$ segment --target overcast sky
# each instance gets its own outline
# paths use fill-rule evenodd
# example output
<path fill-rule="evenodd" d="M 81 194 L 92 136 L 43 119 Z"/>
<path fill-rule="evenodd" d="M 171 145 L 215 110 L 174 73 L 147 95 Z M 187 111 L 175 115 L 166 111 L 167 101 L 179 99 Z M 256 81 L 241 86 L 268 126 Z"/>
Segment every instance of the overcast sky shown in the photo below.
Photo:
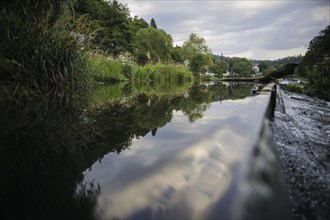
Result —
<path fill-rule="evenodd" d="M 226 1 L 222 0 L 146 0 L 118 0 L 129 7 L 132 16 L 136 15 L 150 23 L 151 18 L 154 18 L 158 27 L 164 30 L 172 36 L 175 45 L 180 45 L 189 38 L 190 33 L 195 33 L 199 36 L 204 38 L 214 54 L 230 56 L 246 57 L 252 59 L 276 59 L 299 54 L 304 55 L 311 39 L 327 26 L 330 24 L 330 0 L 258 0 L 254 1 L 246 0 L 231 0 Z"/>

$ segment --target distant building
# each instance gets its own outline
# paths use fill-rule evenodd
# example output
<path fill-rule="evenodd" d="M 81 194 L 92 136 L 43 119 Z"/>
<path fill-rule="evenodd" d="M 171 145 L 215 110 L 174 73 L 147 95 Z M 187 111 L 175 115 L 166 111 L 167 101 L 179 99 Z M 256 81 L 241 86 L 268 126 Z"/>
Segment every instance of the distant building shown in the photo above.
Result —
<path fill-rule="evenodd" d="M 259 69 L 258 64 L 253 64 L 252 69 L 256 74 L 259 73 Z"/>
<path fill-rule="evenodd" d="M 215 74 L 211 72 L 206 71 L 204 74 L 204 75 L 209 76 L 214 76 Z"/>
<path fill-rule="evenodd" d="M 230 72 L 229 71 L 225 71 L 227 72 L 223 74 L 223 77 L 227 77 L 230 76 Z"/>

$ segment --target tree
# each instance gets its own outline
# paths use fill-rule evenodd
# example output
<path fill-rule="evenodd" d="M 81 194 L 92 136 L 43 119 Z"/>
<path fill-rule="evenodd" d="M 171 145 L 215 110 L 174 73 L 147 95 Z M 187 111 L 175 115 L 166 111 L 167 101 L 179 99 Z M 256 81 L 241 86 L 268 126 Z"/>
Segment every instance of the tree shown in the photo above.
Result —
<path fill-rule="evenodd" d="M 184 61 L 183 53 L 182 52 L 182 48 L 178 46 L 177 46 L 173 48 L 171 52 L 171 58 L 174 62 L 179 63 L 183 63 Z"/>
<path fill-rule="evenodd" d="M 199 53 L 206 55 L 211 55 L 212 53 L 211 51 L 206 44 L 206 42 L 204 38 L 198 37 L 195 33 L 191 33 L 193 34 L 190 34 L 189 39 L 183 43 L 182 50 L 184 57 L 189 60 L 196 54 Z"/>
<path fill-rule="evenodd" d="M 265 61 L 261 61 L 258 66 L 259 66 L 259 71 L 263 73 L 264 73 L 264 72 L 268 67 L 269 66 Z"/>
<path fill-rule="evenodd" d="M 251 63 L 245 61 L 241 61 L 236 63 L 235 63 L 233 67 L 233 71 L 241 76 L 249 76 L 251 73 L 251 67 L 252 69 Z"/>
<path fill-rule="evenodd" d="M 203 69 L 203 55 L 199 53 L 195 55 L 191 58 L 190 67 L 191 71 L 194 73 L 201 73 Z"/>
<path fill-rule="evenodd" d="M 212 66 L 211 69 L 211 71 L 217 75 L 218 77 L 222 77 L 222 74 L 226 72 L 228 70 L 228 66 L 227 62 L 223 61 L 215 61 Z"/>
<path fill-rule="evenodd" d="M 213 56 L 211 51 L 207 45 L 205 39 L 197 36 L 196 34 L 192 33 L 189 37 L 189 39 L 183 44 L 182 49 L 183 58 L 189 61 L 191 70 L 196 73 L 201 72 L 208 69 L 209 66 L 212 65 L 212 58 Z M 197 62 L 201 62 L 199 64 L 195 63 Z"/>
<path fill-rule="evenodd" d="M 170 58 L 172 47 L 172 39 L 170 35 L 169 35 L 164 31 L 159 29 L 151 28 L 145 28 L 139 30 L 136 35 L 136 49 L 135 54 L 143 54 L 147 56 L 152 62 L 165 61 Z"/>
<path fill-rule="evenodd" d="M 138 32 L 138 30 L 142 29 L 143 28 L 148 28 L 149 26 L 149 24 L 142 18 L 138 18 L 138 16 L 135 16 L 133 20 L 130 23 L 130 28 L 131 30 L 134 34 Z"/>
<path fill-rule="evenodd" d="M 133 50 L 133 35 L 130 26 L 131 19 L 129 10 L 127 6 L 115 0 L 112 1 L 94 0 L 87 1 L 83 0 L 78 0 L 75 10 L 76 14 L 81 15 L 87 15 L 93 23 L 93 27 L 92 28 L 95 33 L 95 37 L 93 38 L 92 42 L 95 48 L 100 49 L 109 53 L 115 56 L 119 55 L 121 53 Z"/>
<path fill-rule="evenodd" d="M 319 96 L 328 100 L 330 100 L 330 25 L 329 25 L 310 41 L 308 50 L 305 56 L 299 66 L 299 70 L 300 74 L 305 76 L 309 79 L 309 83 L 308 87 L 311 94 Z"/>
<path fill-rule="evenodd" d="M 153 17 L 150 22 L 150 27 L 153 28 L 157 29 L 157 26 L 155 21 Z"/>

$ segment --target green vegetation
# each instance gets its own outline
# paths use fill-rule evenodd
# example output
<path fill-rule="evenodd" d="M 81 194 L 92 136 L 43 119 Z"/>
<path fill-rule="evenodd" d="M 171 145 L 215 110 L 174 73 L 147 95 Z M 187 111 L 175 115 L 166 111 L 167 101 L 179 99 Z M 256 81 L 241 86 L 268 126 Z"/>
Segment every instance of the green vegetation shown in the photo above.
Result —
<path fill-rule="evenodd" d="M 106 57 L 99 56 L 98 58 L 94 57 L 88 60 L 88 65 L 90 74 L 92 75 L 95 81 L 100 82 L 111 82 L 113 83 L 127 80 L 123 73 L 123 66 L 120 62 L 107 59 Z"/>
<path fill-rule="evenodd" d="M 58 119 L 45 119 L 47 115 L 52 114 L 55 110 L 79 112 L 84 104 L 88 88 L 89 76 L 87 71 L 86 58 L 83 53 L 82 46 L 74 33 L 83 33 L 87 32 L 84 22 L 84 18 L 75 18 L 71 16 L 72 1 L 65 1 L 59 2 L 50 0 L 41 2 L 20 0 L 14 4 L 10 1 L 1 1 L 0 5 L 2 9 L 0 19 L 1 30 L 0 35 L 0 107 L 2 111 L 0 121 L 1 125 L 1 139 L 6 146 L 5 135 L 13 131 L 14 140 L 12 145 L 30 145 L 25 138 L 30 139 L 35 143 L 46 146 L 55 146 L 59 148 L 64 147 L 60 144 L 44 139 L 52 129 L 56 129 Z M 37 124 L 43 124 L 47 130 L 38 132 L 32 128 Z M 61 132 L 56 132 L 51 138 L 55 139 Z"/>
<path fill-rule="evenodd" d="M 301 94 L 303 93 L 303 88 L 300 86 L 295 84 L 289 83 L 286 88 L 290 91 L 293 92 Z"/>
<path fill-rule="evenodd" d="M 189 81 L 189 83 L 192 79 L 192 75 L 190 71 L 186 68 L 186 66 L 178 64 L 163 64 L 159 63 L 157 64 L 151 64 L 143 66 L 134 66 L 133 68 L 132 77 L 133 81 L 146 81 L 167 82 L 177 82 L 181 83 L 185 81 Z"/>
<path fill-rule="evenodd" d="M 310 42 L 308 50 L 299 67 L 298 70 L 301 75 L 308 78 L 309 82 L 308 89 L 310 94 L 313 95 L 318 96 L 325 99 L 330 100 L 330 25 L 329 25 L 316 36 Z"/>
<path fill-rule="evenodd" d="M 223 77 L 223 73 L 224 73 L 228 70 L 228 66 L 227 62 L 223 61 L 214 61 L 213 66 L 211 68 L 211 72 L 213 72 L 217 77 L 221 78 Z"/>
<path fill-rule="evenodd" d="M 153 64 L 149 64 L 142 66 L 137 65 L 133 63 L 124 63 L 117 60 L 112 60 L 107 57 L 100 55 L 93 54 L 89 56 L 88 63 L 88 69 L 91 75 L 96 82 L 109 82 L 113 83 L 125 81 L 132 81 L 139 82 L 137 81 L 158 82 L 163 82 L 182 83 L 186 81 L 191 81 L 193 76 L 186 66 L 181 64 L 165 64 L 161 63 Z"/>
<path fill-rule="evenodd" d="M 154 63 L 160 62 L 164 62 L 170 59 L 171 52 L 172 46 L 172 40 L 171 36 L 164 31 L 159 29 L 153 28 L 144 28 L 139 30 L 136 34 L 136 49 L 135 53 L 137 57 L 137 62 L 143 66 L 149 60 Z"/>
<path fill-rule="evenodd" d="M 240 62 L 235 62 L 233 65 L 232 69 L 233 71 L 241 76 L 246 77 L 251 75 L 252 69 L 251 63 L 247 61 L 238 61 Z"/>
<path fill-rule="evenodd" d="M 182 54 L 185 60 L 188 60 L 190 68 L 193 73 L 202 73 L 206 71 L 212 64 L 212 55 L 211 51 L 206 44 L 206 43 L 205 39 L 197 36 L 196 34 L 192 33 L 187 41 L 185 41 L 182 47 Z"/>

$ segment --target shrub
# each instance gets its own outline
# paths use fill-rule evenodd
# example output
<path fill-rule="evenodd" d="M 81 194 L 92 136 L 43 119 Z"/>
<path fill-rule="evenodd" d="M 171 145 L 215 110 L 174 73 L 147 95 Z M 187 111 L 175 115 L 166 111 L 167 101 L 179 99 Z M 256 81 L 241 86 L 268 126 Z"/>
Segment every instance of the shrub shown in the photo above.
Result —
<path fill-rule="evenodd" d="M 295 84 L 289 83 L 287 86 L 287 88 L 289 91 L 301 94 L 303 93 L 303 88 L 300 86 Z"/>

